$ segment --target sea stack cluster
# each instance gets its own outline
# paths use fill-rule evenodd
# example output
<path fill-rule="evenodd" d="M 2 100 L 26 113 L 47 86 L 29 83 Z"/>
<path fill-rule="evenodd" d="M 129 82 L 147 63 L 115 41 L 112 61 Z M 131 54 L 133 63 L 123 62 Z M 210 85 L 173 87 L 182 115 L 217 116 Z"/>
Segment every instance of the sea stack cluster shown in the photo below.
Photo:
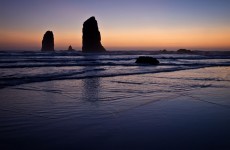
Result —
<path fill-rule="evenodd" d="M 52 31 L 48 31 L 44 34 L 42 42 L 42 46 L 41 51 L 54 51 L 54 36 Z"/>
<path fill-rule="evenodd" d="M 82 41 L 83 46 L 82 47 L 82 51 L 85 52 L 104 52 L 106 51 L 104 47 L 102 46 L 101 41 L 101 35 L 99 30 L 97 21 L 94 16 L 92 17 L 91 17 L 84 22 L 82 32 L 83 32 Z M 54 36 L 52 31 L 48 31 L 43 35 L 42 46 L 41 51 L 54 51 Z M 69 46 L 68 50 L 71 51 L 73 51 L 72 46 Z"/>
<path fill-rule="evenodd" d="M 84 22 L 83 27 L 83 38 L 82 36 L 83 44 L 82 51 L 85 52 L 104 52 L 106 51 L 104 47 L 102 46 L 101 41 L 101 37 L 100 32 L 98 28 L 97 19 L 96 21 L 95 17 L 92 17 L 90 18 Z"/>

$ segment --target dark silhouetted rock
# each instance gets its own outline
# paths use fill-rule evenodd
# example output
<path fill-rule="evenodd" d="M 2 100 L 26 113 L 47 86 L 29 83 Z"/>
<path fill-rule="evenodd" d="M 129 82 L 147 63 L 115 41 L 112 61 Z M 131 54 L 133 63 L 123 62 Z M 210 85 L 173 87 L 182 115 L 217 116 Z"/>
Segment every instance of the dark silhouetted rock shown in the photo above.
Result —
<path fill-rule="evenodd" d="M 92 17 L 90 18 L 84 22 L 83 27 L 83 44 L 82 51 L 85 52 L 104 52 L 106 51 L 104 47 L 102 46 L 101 41 L 101 36 L 99 31 L 97 22 L 95 18 L 96 17 Z"/>
<path fill-rule="evenodd" d="M 71 45 L 68 47 L 68 51 L 74 51 L 74 50 Z"/>
<path fill-rule="evenodd" d="M 139 56 L 141 57 L 137 58 L 136 63 L 140 64 L 144 64 L 157 65 L 160 63 L 157 59 L 152 57 L 146 56 Z"/>
<path fill-rule="evenodd" d="M 164 50 L 160 50 L 161 53 L 167 53 L 168 52 L 165 48 Z"/>
<path fill-rule="evenodd" d="M 184 53 L 182 54 L 187 53 L 192 53 L 192 51 L 190 50 L 184 49 L 180 49 L 176 51 L 179 53 Z"/>
<path fill-rule="evenodd" d="M 54 39 L 53 32 L 51 31 L 47 31 L 44 35 L 42 42 L 42 47 L 41 51 L 54 51 Z"/>

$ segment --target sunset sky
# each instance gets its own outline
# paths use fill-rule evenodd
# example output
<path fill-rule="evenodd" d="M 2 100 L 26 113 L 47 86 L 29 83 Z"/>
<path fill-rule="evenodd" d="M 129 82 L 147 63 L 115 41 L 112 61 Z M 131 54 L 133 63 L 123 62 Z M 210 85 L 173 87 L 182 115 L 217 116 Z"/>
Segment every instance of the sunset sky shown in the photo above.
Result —
<path fill-rule="evenodd" d="M 184 48 L 198 50 L 230 50 L 230 0 L 39 0 L 35 1 L 31 0 L 1 0 L 0 9 L 0 50 L 40 50 L 42 37 L 47 30 L 52 30 L 55 37 L 55 50 L 67 49 L 68 45 L 72 45 L 74 49 L 81 50 L 82 44 L 82 25 L 85 20 L 92 16 L 96 17 L 102 37 L 102 43 L 105 48 L 109 50 L 157 50 L 161 49 L 176 50 L 180 48 Z"/>

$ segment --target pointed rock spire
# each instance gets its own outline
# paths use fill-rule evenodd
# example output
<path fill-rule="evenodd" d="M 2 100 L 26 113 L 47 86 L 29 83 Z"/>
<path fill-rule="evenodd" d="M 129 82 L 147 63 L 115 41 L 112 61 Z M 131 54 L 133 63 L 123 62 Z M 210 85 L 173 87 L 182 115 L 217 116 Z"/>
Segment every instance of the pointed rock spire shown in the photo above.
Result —
<path fill-rule="evenodd" d="M 97 22 L 94 16 L 92 17 L 91 17 L 87 20 L 84 22 L 83 27 L 83 35 L 82 40 L 83 38 L 83 44 L 82 51 L 85 52 L 104 52 L 106 51 L 104 47 L 102 46 L 101 42 L 101 38 L 100 31 L 99 31 Z"/>
<path fill-rule="evenodd" d="M 44 34 L 42 42 L 42 46 L 41 51 L 54 51 L 54 36 L 52 31 L 48 31 Z"/>

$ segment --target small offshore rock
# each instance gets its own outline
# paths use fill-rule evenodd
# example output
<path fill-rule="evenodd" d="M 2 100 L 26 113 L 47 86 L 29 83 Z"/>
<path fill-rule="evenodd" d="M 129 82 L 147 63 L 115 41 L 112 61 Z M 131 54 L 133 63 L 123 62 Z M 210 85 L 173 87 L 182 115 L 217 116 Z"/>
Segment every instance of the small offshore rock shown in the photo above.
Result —
<path fill-rule="evenodd" d="M 138 58 L 137 59 L 135 63 L 142 64 L 159 65 L 157 64 L 161 63 L 155 58 L 147 56 L 141 56 Z"/>
<path fill-rule="evenodd" d="M 71 45 L 68 47 L 68 51 L 74 51 L 74 50 Z"/>
<path fill-rule="evenodd" d="M 190 50 L 184 49 L 180 49 L 176 51 L 179 53 L 184 54 L 188 53 L 192 53 L 192 51 Z"/>

